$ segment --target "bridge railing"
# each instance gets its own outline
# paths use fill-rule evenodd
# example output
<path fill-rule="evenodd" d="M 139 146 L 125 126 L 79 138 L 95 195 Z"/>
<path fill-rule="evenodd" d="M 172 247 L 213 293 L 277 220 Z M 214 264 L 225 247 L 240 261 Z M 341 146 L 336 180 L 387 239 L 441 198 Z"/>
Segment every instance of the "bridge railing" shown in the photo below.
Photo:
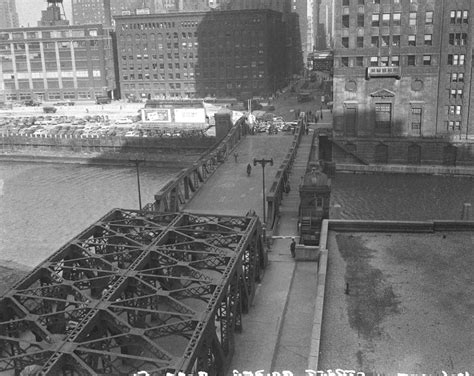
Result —
<path fill-rule="evenodd" d="M 230 130 L 226 137 L 215 147 L 211 151 L 207 152 L 189 168 L 184 169 L 155 194 L 155 201 L 144 206 L 144 210 L 150 211 L 169 212 L 177 212 L 183 209 L 186 204 L 190 201 L 216 170 L 227 158 L 230 153 L 240 141 L 245 131 L 244 123 L 244 119 L 240 119 L 236 123 Z"/>
<path fill-rule="evenodd" d="M 296 128 L 294 138 L 291 146 L 285 158 L 278 169 L 269 191 L 266 196 L 267 208 L 266 226 L 268 231 L 272 231 L 277 222 L 280 206 L 286 186 L 288 182 L 289 173 L 293 165 L 302 136 L 305 130 L 306 123 L 301 118 Z"/>

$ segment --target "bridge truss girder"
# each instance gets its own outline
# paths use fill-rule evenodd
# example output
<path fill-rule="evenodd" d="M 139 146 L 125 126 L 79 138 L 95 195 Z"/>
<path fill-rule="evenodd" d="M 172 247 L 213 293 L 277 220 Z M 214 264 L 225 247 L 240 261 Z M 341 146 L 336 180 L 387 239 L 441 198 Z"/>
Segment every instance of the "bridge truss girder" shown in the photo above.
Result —
<path fill-rule="evenodd" d="M 242 217 L 183 213 L 166 213 L 115 209 L 78 235 L 37 267 L 0 299 L 0 374 L 5 371 L 17 374 L 26 369 L 38 369 L 45 375 L 128 375 L 142 370 L 154 375 L 180 371 L 188 373 L 206 371 L 211 375 L 223 375 L 234 352 L 234 332 L 242 331 L 242 314 L 247 312 L 254 296 L 256 286 L 266 262 L 259 219 L 255 216 Z"/>

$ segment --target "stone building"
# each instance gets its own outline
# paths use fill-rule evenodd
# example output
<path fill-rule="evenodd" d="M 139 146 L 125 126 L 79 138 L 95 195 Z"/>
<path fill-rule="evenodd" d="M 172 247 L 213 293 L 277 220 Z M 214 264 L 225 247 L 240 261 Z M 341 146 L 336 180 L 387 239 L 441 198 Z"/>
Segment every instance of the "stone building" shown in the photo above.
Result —
<path fill-rule="evenodd" d="M 158 98 L 180 98 L 214 96 L 230 96 L 245 97 L 270 95 L 284 86 L 289 75 L 285 29 L 281 13 L 270 10 L 254 10 L 201 12 L 183 12 L 130 16 L 115 16 L 116 26 L 120 89 L 122 97 L 132 96 Z"/>
<path fill-rule="evenodd" d="M 4 29 L 0 29 L 0 100 L 11 101 L 33 99 L 50 101 L 69 100 L 93 100 L 95 96 L 109 94 L 116 88 L 112 54 L 112 42 L 108 31 L 100 25 L 74 26 L 56 26 Z"/>
<path fill-rule="evenodd" d="M 456 151 L 451 143 L 469 139 L 474 135 L 471 116 L 472 28 L 473 23 L 472 12 L 473 3 L 469 0 L 448 1 L 428 0 L 337 0 L 335 8 L 334 93 L 334 138 L 336 145 L 335 155 L 349 159 L 358 157 L 368 162 L 393 163 L 436 163 L 441 161 L 449 165 L 456 161 Z"/>

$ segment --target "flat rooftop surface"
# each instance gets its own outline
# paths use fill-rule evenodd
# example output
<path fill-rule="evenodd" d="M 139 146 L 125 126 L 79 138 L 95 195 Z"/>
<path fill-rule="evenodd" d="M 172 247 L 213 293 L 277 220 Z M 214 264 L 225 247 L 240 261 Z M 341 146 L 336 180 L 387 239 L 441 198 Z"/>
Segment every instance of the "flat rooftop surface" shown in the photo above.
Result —
<path fill-rule="evenodd" d="M 453 373 L 474 371 L 474 232 L 452 232 L 428 234 L 404 233 L 356 233 L 330 231 L 328 238 L 329 257 L 326 285 L 319 370 L 339 369 L 386 373 Z M 346 295 L 347 283 L 349 291 Z"/>

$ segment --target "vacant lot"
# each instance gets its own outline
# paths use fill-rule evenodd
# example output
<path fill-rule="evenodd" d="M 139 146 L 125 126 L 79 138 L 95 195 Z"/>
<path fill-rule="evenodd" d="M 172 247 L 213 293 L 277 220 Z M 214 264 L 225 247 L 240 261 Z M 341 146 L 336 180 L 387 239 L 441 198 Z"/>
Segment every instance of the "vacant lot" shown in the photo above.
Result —
<path fill-rule="evenodd" d="M 332 233 L 329 239 L 329 262 L 323 322 L 320 369 L 333 369 L 338 368 L 385 373 L 430 373 L 474 371 L 474 233 L 399 234 L 351 233 Z M 346 295 L 347 283 L 349 290 Z"/>

